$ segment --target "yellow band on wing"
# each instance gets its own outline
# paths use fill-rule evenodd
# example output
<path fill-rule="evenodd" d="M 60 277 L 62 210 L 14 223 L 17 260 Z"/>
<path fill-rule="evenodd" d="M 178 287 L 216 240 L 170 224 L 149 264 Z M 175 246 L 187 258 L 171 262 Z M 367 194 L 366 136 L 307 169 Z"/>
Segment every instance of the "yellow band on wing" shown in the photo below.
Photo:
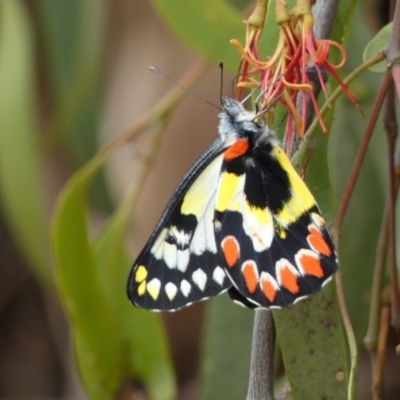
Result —
<path fill-rule="evenodd" d="M 316 205 L 316 203 L 312 195 L 305 184 L 301 179 L 294 169 L 289 160 L 282 150 L 278 147 L 274 147 L 273 151 L 276 158 L 281 166 L 286 172 L 288 176 L 290 184 L 291 199 L 286 203 L 282 209 L 276 216 L 276 217 L 281 224 L 286 227 L 298 220 L 299 217 Z"/>
<path fill-rule="evenodd" d="M 185 215 L 191 214 L 196 216 L 198 220 L 200 219 L 205 212 L 212 196 L 214 194 L 213 189 L 217 187 L 223 156 L 222 154 L 213 160 L 200 174 L 190 187 L 184 197 L 180 212 Z"/>
<path fill-rule="evenodd" d="M 220 178 L 219 190 L 217 195 L 216 210 L 220 212 L 224 212 L 228 210 L 232 211 L 236 211 L 240 212 L 242 203 L 239 201 L 240 197 L 238 195 L 243 189 L 244 180 L 243 182 L 244 175 L 237 175 L 232 173 L 224 172 Z"/>

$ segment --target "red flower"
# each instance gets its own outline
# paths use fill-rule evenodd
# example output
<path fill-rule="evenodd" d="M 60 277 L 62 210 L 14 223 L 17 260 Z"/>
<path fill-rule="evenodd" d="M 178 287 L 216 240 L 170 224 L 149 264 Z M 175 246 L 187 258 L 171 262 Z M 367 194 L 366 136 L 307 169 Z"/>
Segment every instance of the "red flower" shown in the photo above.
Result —
<path fill-rule="evenodd" d="M 243 88 L 249 88 L 253 89 L 260 85 L 261 95 L 258 104 L 261 112 L 268 109 L 278 102 L 282 103 L 287 110 L 289 115 L 286 133 L 286 141 L 290 142 L 292 138 L 293 126 L 298 135 L 303 138 L 306 126 L 306 104 L 307 94 L 309 94 L 317 117 L 323 132 L 327 131 L 319 109 L 307 71 L 307 66 L 314 65 L 321 87 L 327 98 L 324 76 L 325 71 L 334 77 L 352 102 L 357 103 L 348 88 L 336 73 L 336 69 L 341 68 L 346 60 L 345 50 L 342 46 L 331 40 L 316 40 L 313 31 L 314 19 L 311 12 L 310 0 L 299 0 L 294 9 L 289 12 L 284 1 L 280 0 L 275 2 L 276 12 L 276 21 L 280 29 L 280 37 L 274 54 L 263 61 L 258 48 L 266 13 L 266 5 L 265 1 L 259 1 L 255 10 L 246 22 L 246 44 L 243 48 L 236 39 L 231 41 L 242 54 L 241 75 L 238 84 L 239 89 L 237 95 L 238 100 L 242 97 Z M 327 59 L 331 45 L 339 49 L 342 55 L 342 60 L 338 65 L 334 65 Z M 299 98 L 301 102 L 301 116 L 296 106 Z"/>

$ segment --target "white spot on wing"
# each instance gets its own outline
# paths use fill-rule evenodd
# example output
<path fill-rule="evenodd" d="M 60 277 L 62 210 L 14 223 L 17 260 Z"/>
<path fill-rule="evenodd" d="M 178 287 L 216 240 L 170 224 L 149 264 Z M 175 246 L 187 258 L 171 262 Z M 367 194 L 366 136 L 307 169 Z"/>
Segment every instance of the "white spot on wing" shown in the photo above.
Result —
<path fill-rule="evenodd" d="M 226 275 L 224 271 L 221 267 L 217 266 L 214 270 L 213 275 L 213 280 L 217 283 L 222 286 L 224 280 Z"/>
<path fill-rule="evenodd" d="M 201 291 L 204 291 L 207 279 L 207 276 L 202 269 L 200 269 L 200 268 L 193 272 L 192 277 L 194 283 L 199 287 Z"/>
<path fill-rule="evenodd" d="M 181 284 L 180 285 L 180 289 L 182 293 L 185 297 L 189 297 L 188 296 L 191 290 L 191 286 L 189 282 L 186 280 L 182 280 Z"/>
<path fill-rule="evenodd" d="M 164 289 L 169 299 L 172 301 L 175 297 L 178 290 L 176 285 L 171 282 L 170 282 L 166 284 Z"/>
<path fill-rule="evenodd" d="M 181 272 L 185 272 L 189 263 L 190 253 L 189 254 L 189 249 L 184 249 L 186 250 L 178 250 L 177 253 L 177 267 Z"/>

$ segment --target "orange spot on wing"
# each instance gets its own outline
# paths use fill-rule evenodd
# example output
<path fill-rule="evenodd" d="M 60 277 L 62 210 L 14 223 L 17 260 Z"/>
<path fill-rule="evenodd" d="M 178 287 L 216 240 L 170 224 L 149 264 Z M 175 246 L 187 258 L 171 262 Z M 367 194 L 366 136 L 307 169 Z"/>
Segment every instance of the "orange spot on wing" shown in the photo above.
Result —
<path fill-rule="evenodd" d="M 284 266 L 280 269 L 279 274 L 280 272 L 280 278 L 282 286 L 292 293 L 294 293 L 292 294 L 298 293 L 299 289 L 298 283 L 298 279 L 296 274 L 292 272 L 293 271 L 289 268 Z"/>
<path fill-rule="evenodd" d="M 269 280 L 265 279 L 263 279 L 261 283 L 261 285 L 263 293 L 265 296 L 271 303 L 274 302 L 276 295 L 277 291 L 275 287 Z"/>
<path fill-rule="evenodd" d="M 302 254 L 299 259 L 303 269 L 306 274 L 314 276 L 318 278 L 322 278 L 324 276 L 324 272 L 321 266 L 320 261 L 317 257 L 310 254 Z"/>
<path fill-rule="evenodd" d="M 226 161 L 230 161 L 245 154 L 248 150 L 249 148 L 249 144 L 247 140 L 238 140 L 227 149 L 224 154 L 224 160 Z"/>
<path fill-rule="evenodd" d="M 316 227 L 313 226 L 309 228 L 310 233 L 307 238 L 311 246 L 319 253 L 325 256 L 330 257 L 332 253 L 331 249 L 326 242 L 323 237 L 321 231 L 316 228 Z"/>
<path fill-rule="evenodd" d="M 221 243 L 224 256 L 225 259 L 229 268 L 231 268 L 235 266 L 239 258 L 240 250 L 239 244 L 238 243 L 236 239 L 232 236 L 227 236 Z"/>
<path fill-rule="evenodd" d="M 243 264 L 242 269 L 242 273 L 244 277 L 247 288 L 249 292 L 250 293 L 254 293 L 256 290 L 259 280 L 256 264 L 252 261 L 247 261 Z"/>

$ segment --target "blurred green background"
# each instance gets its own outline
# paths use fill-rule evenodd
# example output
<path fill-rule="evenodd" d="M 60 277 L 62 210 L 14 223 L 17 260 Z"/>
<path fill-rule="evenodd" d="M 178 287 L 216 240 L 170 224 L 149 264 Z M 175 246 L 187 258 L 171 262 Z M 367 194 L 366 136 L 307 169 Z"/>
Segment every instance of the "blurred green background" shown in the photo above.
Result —
<path fill-rule="evenodd" d="M 208 105 L 189 96 L 164 117 L 151 120 L 144 134 L 124 145 L 96 167 L 87 164 L 104 145 L 123 133 L 134 129 L 137 123 L 172 86 L 169 82 L 147 71 L 152 63 L 177 81 L 203 57 L 210 63 L 197 78 L 192 90 L 218 105 L 220 75 L 216 63 L 223 61 L 228 72 L 235 73 L 240 57 L 228 39 L 235 38 L 244 43 L 245 28 L 241 21 L 253 9 L 250 1 L 201 1 L 68 0 L 0 0 L 0 398 L 40 399 L 45 398 L 109 398 L 145 388 L 151 399 L 194 399 L 199 392 L 204 399 L 245 398 L 247 386 L 253 313 L 239 308 L 223 297 L 175 313 L 162 316 L 138 311 L 129 305 L 125 297 L 125 282 L 131 262 L 148 238 L 173 190 L 189 167 L 216 137 L 217 112 Z M 367 323 L 374 256 L 387 190 L 387 161 L 385 135 L 379 122 L 346 218 L 340 249 L 347 302 L 361 351 Z M 367 122 L 343 96 L 335 108 L 328 146 L 329 173 L 336 204 L 342 193 Z M 369 1 L 347 16 L 344 32 L 348 58 L 342 77 L 361 63 L 364 47 L 388 19 L 387 3 L 383 1 Z M 366 72 L 350 86 L 368 117 L 382 75 Z M 388 356 L 387 399 L 398 399 L 399 381 L 396 377 L 396 358 Z M 361 353 L 360 399 L 370 399 L 369 359 Z M 50 239 L 51 221 L 60 191 L 75 172 L 57 205 L 58 215 L 53 222 L 53 246 Z M 51 249 L 69 255 L 55 266 Z M 79 377 L 73 352 L 77 353 L 86 395 Z M 141 179 L 149 161 L 151 165 L 143 183 L 131 189 Z M 71 336 L 66 314 L 76 328 Z M 230 82 L 225 79 L 225 93 L 231 94 Z M 90 230 L 88 235 L 84 222 L 88 215 Z"/>

